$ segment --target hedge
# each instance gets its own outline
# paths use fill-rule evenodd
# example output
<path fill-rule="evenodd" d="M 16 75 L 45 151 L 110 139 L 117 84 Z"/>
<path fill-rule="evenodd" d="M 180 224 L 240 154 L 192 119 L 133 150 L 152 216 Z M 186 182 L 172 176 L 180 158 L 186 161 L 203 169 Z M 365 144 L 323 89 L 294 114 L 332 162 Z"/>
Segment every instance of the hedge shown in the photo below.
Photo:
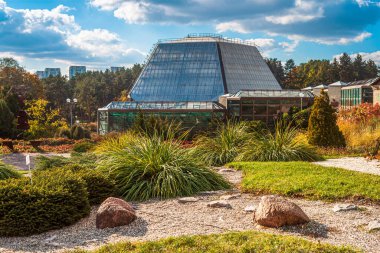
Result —
<path fill-rule="evenodd" d="M 0 236 L 24 236 L 44 232 L 52 229 L 56 229 L 73 224 L 90 213 L 90 207 L 86 187 L 86 183 L 77 175 L 70 171 L 60 170 L 46 171 L 33 177 L 33 183 L 30 182 L 30 178 L 14 179 L 4 180 L 0 181 Z"/>

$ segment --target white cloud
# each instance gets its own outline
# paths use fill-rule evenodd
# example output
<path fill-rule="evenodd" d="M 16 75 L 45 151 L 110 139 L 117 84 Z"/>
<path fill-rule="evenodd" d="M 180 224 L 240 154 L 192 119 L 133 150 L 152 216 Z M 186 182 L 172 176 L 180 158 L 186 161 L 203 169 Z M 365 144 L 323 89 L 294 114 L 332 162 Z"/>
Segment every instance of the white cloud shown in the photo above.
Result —
<path fill-rule="evenodd" d="M 126 22 L 131 24 L 138 23 L 145 23 L 147 20 L 147 15 L 149 11 L 148 8 L 149 8 L 149 4 L 142 2 L 124 2 L 121 6 L 114 11 L 115 18 L 116 17 L 125 20 Z"/>
<path fill-rule="evenodd" d="M 90 5 L 91 5 L 95 7 L 99 8 L 103 10 L 109 11 L 114 10 L 122 3 L 125 1 L 123 0 L 90 0 Z"/>
<path fill-rule="evenodd" d="M 297 41 L 301 40 L 319 43 L 319 44 L 330 45 L 346 45 L 352 43 L 356 43 L 361 42 L 368 38 L 372 36 L 372 34 L 368 32 L 363 32 L 353 37 L 332 38 L 320 38 L 322 39 L 316 38 L 312 38 L 304 36 L 298 35 L 289 35 L 288 38 L 292 40 L 297 40 Z"/>
<path fill-rule="evenodd" d="M 363 60 L 373 60 L 376 64 L 380 66 L 380 51 L 376 51 L 372 52 L 361 52 L 349 55 L 353 60 L 359 53 L 362 56 Z M 338 54 L 340 55 L 334 55 L 333 58 L 335 58 L 340 59 L 338 58 L 342 56 L 342 54 Z"/>
<path fill-rule="evenodd" d="M 20 63 L 22 63 L 24 61 L 25 57 L 9 52 L 0 52 L 0 58 L 12 58 L 16 60 Z"/>
<path fill-rule="evenodd" d="M 296 0 L 294 8 L 288 10 L 286 14 L 282 15 L 270 16 L 265 17 L 265 20 L 274 24 L 287 25 L 297 23 L 302 23 L 306 22 L 323 17 L 324 11 L 323 6 L 314 1 Z"/>
<path fill-rule="evenodd" d="M 279 45 L 283 48 L 284 48 L 285 53 L 286 52 L 294 52 L 296 47 L 298 46 L 299 42 L 299 40 L 294 40 L 291 42 L 280 42 Z"/>
<path fill-rule="evenodd" d="M 364 7 L 372 5 L 376 5 L 376 6 L 380 7 L 380 2 L 376 1 L 366 0 L 356 0 L 356 1 L 360 7 Z"/>
<path fill-rule="evenodd" d="M 231 31 L 240 33 L 244 34 L 249 33 L 251 32 L 243 26 L 240 22 L 236 21 L 230 21 L 232 22 L 227 22 L 221 23 L 217 25 L 216 24 L 216 29 L 218 33 L 226 32 L 227 31 Z"/>

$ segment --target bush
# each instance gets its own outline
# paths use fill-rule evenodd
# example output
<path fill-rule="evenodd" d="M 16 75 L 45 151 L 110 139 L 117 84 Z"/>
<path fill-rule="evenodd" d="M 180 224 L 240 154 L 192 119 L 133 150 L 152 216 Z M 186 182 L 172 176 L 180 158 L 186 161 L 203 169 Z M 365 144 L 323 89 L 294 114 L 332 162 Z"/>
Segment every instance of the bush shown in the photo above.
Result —
<path fill-rule="evenodd" d="M 121 137 L 119 138 L 127 143 L 118 144 L 120 148 L 105 150 L 103 148 L 98 164 L 98 168 L 105 173 L 109 173 L 111 177 L 115 179 L 119 193 L 128 200 L 146 200 L 150 198 L 168 198 L 180 196 L 189 196 L 201 191 L 217 190 L 228 188 L 229 184 L 219 175 L 193 159 L 188 150 L 181 148 L 180 141 L 168 140 L 163 136 L 155 135 L 151 137 L 143 136 L 136 136 L 132 139 L 128 134 L 126 138 Z"/>
<path fill-rule="evenodd" d="M 262 134 L 267 132 L 268 130 L 267 126 L 263 121 L 257 120 L 253 120 L 255 121 L 246 121 L 245 123 L 247 128 L 247 132 L 251 133 L 255 133 Z"/>
<path fill-rule="evenodd" d="M 309 120 L 308 129 L 308 139 L 310 144 L 323 147 L 342 147 L 346 146 L 346 142 L 342 133 L 339 129 L 337 125 L 337 116 L 334 108 L 330 104 L 329 98 L 326 92 L 322 90 L 320 95 L 316 97 L 314 103 Z"/>
<path fill-rule="evenodd" d="M 62 128 L 60 129 L 59 130 L 59 131 L 57 135 L 59 136 L 56 136 L 62 138 L 66 138 L 70 139 L 71 138 L 71 134 L 70 129 L 66 128 Z"/>
<path fill-rule="evenodd" d="M 25 236 L 63 227 L 74 223 L 89 214 L 90 208 L 85 183 L 81 178 L 70 171 L 58 170 L 52 170 L 33 177 L 33 183 L 32 185 L 29 178 L 16 179 L 12 179 L 0 181 L 0 197 L 2 201 L 0 208 L 0 236 Z"/>
<path fill-rule="evenodd" d="M 15 119 L 14 115 L 8 106 L 7 102 L 3 99 L 0 99 L 0 137 L 12 137 L 15 131 L 16 126 L 15 121 Z"/>
<path fill-rule="evenodd" d="M 95 154 L 87 153 L 73 153 L 72 155 L 71 153 L 71 158 L 67 158 L 60 156 L 39 156 L 36 158 L 34 170 L 36 171 L 43 170 L 47 170 L 62 167 L 67 165 L 71 165 L 75 164 L 80 165 L 81 168 L 93 168 L 97 158 Z"/>
<path fill-rule="evenodd" d="M 84 129 L 80 126 L 78 125 L 74 125 L 71 129 L 71 138 L 75 140 L 84 139 L 85 137 L 85 133 Z"/>
<path fill-rule="evenodd" d="M 73 151 L 80 153 L 84 153 L 89 151 L 95 147 L 95 144 L 94 144 L 90 142 L 78 142 L 80 143 L 76 143 L 73 147 Z"/>
<path fill-rule="evenodd" d="M 19 178 L 22 176 L 17 171 L 13 169 L 13 167 L 4 163 L 0 160 L 0 180 L 3 180 L 11 178 Z"/>
<path fill-rule="evenodd" d="M 298 136 L 298 132 L 296 128 L 291 126 L 291 122 L 287 124 L 281 121 L 277 123 L 274 133 L 268 132 L 265 134 L 257 134 L 245 144 L 236 160 L 241 161 L 315 161 L 321 159 L 314 149 L 307 143 L 307 141 Z"/>
<path fill-rule="evenodd" d="M 202 161 L 209 165 L 220 166 L 232 161 L 237 157 L 240 152 L 242 148 L 250 137 L 246 123 L 243 122 L 239 123 L 234 123 L 229 121 L 224 125 L 219 126 L 215 133 L 211 136 L 203 135 L 197 137 L 194 142 L 195 147 L 192 152 L 194 156 L 198 158 Z"/>

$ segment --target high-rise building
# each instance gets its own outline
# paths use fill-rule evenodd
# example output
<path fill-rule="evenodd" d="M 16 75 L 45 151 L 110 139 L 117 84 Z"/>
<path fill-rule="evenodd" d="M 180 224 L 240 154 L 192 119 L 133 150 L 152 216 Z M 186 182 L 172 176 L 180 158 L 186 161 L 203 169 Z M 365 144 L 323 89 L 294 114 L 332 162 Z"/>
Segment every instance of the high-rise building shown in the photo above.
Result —
<path fill-rule="evenodd" d="M 70 66 L 69 69 L 69 78 L 71 79 L 78 74 L 86 73 L 86 66 Z"/>
<path fill-rule="evenodd" d="M 111 66 L 110 70 L 112 70 L 110 71 L 114 73 L 119 71 L 123 69 L 123 67 L 113 67 Z"/>
<path fill-rule="evenodd" d="M 40 79 L 49 78 L 47 77 L 53 76 L 51 77 L 59 76 L 61 75 L 61 71 L 60 68 L 45 68 L 45 70 L 43 71 L 37 71 L 36 74 L 39 78 Z"/>

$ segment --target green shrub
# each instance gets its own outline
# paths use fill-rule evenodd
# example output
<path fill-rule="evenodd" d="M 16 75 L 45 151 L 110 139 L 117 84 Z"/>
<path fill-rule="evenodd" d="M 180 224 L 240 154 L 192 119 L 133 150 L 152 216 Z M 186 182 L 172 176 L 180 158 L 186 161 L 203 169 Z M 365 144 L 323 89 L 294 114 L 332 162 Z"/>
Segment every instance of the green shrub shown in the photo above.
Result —
<path fill-rule="evenodd" d="M 90 208 L 85 182 L 79 176 L 74 174 L 70 171 L 58 170 L 50 170 L 33 177 L 33 183 L 32 185 L 29 178 L 15 179 L 11 179 L 0 181 L 0 197 L 1 201 L 0 210 L 0 236 L 25 236 L 63 227 L 74 223 L 89 214 Z"/>
<path fill-rule="evenodd" d="M 299 128 L 303 129 L 307 129 L 308 128 L 308 124 L 311 112 L 311 108 L 307 108 L 307 109 L 302 110 L 294 114 L 293 117 L 294 124 Z"/>
<path fill-rule="evenodd" d="M 241 151 L 241 149 L 250 137 L 246 124 L 245 122 L 238 123 L 234 123 L 229 121 L 224 125 L 219 126 L 215 133 L 211 136 L 203 135 L 197 137 L 194 142 L 195 146 L 192 152 L 194 156 L 198 158 L 202 161 L 209 165 L 220 166 L 232 161 L 236 158 Z"/>
<path fill-rule="evenodd" d="M 57 137 L 66 138 L 71 139 L 71 134 L 70 129 L 66 128 L 63 128 L 59 129 L 57 136 L 58 135 Z"/>
<path fill-rule="evenodd" d="M 0 160 L 0 180 L 3 180 L 11 178 L 19 178 L 22 176 L 17 171 L 13 169 L 13 167 L 4 163 Z"/>
<path fill-rule="evenodd" d="M 346 143 L 344 137 L 342 133 L 337 125 L 337 117 L 335 109 L 331 105 L 327 93 L 322 90 L 320 95 L 315 97 L 314 103 L 309 120 L 308 129 L 308 137 L 309 143 L 316 146 L 327 147 L 345 147 Z"/>
<path fill-rule="evenodd" d="M 315 161 L 321 159 L 314 149 L 304 140 L 298 137 L 298 130 L 289 123 L 287 124 L 281 121 L 276 124 L 275 133 L 269 132 L 265 134 L 255 134 L 253 138 L 248 141 L 244 146 L 236 160 L 241 161 Z"/>
<path fill-rule="evenodd" d="M 3 99 L 0 98 L 0 137 L 11 137 L 14 133 L 16 128 L 15 119 L 14 115 L 8 106 L 7 102 Z"/>
<path fill-rule="evenodd" d="M 34 170 L 46 170 L 54 168 L 61 167 L 69 163 L 69 161 L 67 158 L 60 156 L 49 156 L 49 157 L 40 155 L 42 156 L 36 156 Z"/>
<path fill-rule="evenodd" d="M 102 150 L 98 164 L 98 168 L 105 173 L 109 173 L 111 177 L 115 179 L 119 193 L 128 200 L 146 200 L 150 198 L 167 198 L 181 196 L 189 196 L 201 191 L 217 190 L 228 188 L 229 184 L 219 175 L 198 162 L 190 155 L 189 150 L 181 148 L 180 142 L 173 139 L 167 141 L 164 136 L 154 135 L 152 137 L 142 136 L 134 138 L 129 138 L 122 139 L 127 142 L 122 144 L 123 148 L 112 149 L 108 150 Z"/>
<path fill-rule="evenodd" d="M 84 129 L 80 126 L 78 125 L 74 125 L 71 129 L 71 138 L 75 140 L 84 139 L 85 137 L 85 133 Z"/>
<path fill-rule="evenodd" d="M 263 121 L 257 120 L 253 120 L 255 121 L 249 121 L 245 122 L 247 129 L 248 132 L 251 133 L 257 133 L 262 134 L 267 132 L 268 130 L 267 126 L 266 125 Z"/>
<path fill-rule="evenodd" d="M 73 151 L 80 153 L 84 153 L 89 151 L 95 147 L 95 144 L 94 144 L 90 142 L 78 142 L 80 143 L 76 143 L 73 147 Z"/>

